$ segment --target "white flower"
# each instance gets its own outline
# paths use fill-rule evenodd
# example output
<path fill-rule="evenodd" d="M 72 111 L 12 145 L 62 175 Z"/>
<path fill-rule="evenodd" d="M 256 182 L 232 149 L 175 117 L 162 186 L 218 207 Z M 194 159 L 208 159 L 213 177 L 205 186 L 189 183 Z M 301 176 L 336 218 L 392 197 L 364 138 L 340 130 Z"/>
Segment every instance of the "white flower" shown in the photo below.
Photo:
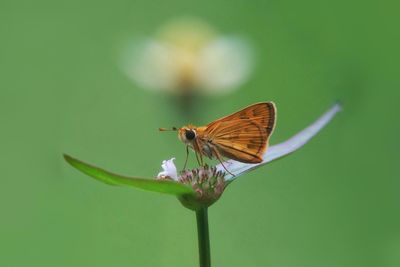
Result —
<path fill-rule="evenodd" d="M 163 170 L 163 171 L 158 173 L 157 178 L 160 179 L 170 178 L 177 181 L 178 181 L 178 178 L 177 169 L 173 161 L 175 160 L 175 158 L 171 158 L 171 159 L 163 161 L 161 166 Z"/>
<path fill-rule="evenodd" d="M 191 90 L 195 90 L 200 93 L 222 93 L 237 88 L 247 80 L 252 68 L 252 62 L 251 49 L 246 41 L 238 37 L 218 35 L 209 25 L 199 20 L 186 18 L 172 21 L 164 26 L 154 38 L 137 39 L 134 43 L 129 45 L 123 54 L 122 66 L 125 73 L 136 83 L 141 87 L 159 91 L 167 91 L 180 94 Z"/>

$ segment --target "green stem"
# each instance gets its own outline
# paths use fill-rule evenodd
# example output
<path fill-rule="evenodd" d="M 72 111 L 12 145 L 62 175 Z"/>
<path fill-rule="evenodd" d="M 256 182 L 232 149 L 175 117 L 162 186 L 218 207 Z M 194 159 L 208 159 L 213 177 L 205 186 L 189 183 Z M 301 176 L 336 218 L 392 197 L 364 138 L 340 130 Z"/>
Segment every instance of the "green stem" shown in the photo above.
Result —
<path fill-rule="evenodd" d="M 196 211 L 197 226 L 198 232 L 198 237 L 199 255 L 200 267 L 211 267 L 210 248 L 209 233 L 208 222 L 208 218 L 207 207 L 204 207 Z"/>

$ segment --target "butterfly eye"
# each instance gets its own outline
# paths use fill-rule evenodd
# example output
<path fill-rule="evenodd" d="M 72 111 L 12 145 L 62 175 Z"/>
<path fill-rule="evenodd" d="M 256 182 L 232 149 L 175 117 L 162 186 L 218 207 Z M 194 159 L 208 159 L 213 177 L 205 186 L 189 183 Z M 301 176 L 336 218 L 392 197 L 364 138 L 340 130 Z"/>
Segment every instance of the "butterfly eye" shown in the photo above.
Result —
<path fill-rule="evenodd" d="M 196 135 L 194 131 L 192 130 L 187 130 L 186 129 L 185 134 L 187 140 L 192 140 L 194 139 Z"/>

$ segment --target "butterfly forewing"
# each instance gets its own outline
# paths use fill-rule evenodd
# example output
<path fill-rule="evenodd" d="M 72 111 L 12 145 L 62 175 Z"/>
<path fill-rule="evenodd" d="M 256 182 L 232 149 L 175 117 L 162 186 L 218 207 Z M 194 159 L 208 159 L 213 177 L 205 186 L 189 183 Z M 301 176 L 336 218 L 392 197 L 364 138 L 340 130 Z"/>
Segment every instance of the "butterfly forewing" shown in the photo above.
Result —
<path fill-rule="evenodd" d="M 213 127 L 217 125 L 223 121 L 237 121 L 238 124 L 242 120 L 249 119 L 258 123 L 266 129 L 268 135 L 272 134 L 275 125 L 276 113 L 276 108 L 274 102 L 263 102 L 261 103 L 254 104 L 232 114 L 216 120 L 206 126 L 210 131 L 214 130 Z"/>
<path fill-rule="evenodd" d="M 206 126 L 202 140 L 208 140 L 214 146 L 219 154 L 228 158 L 247 163 L 258 163 L 262 161 L 262 154 L 266 151 L 269 136 L 272 134 L 274 128 L 276 112 L 275 105 L 271 102 L 265 102 L 252 105 L 230 115 L 215 121 Z"/>

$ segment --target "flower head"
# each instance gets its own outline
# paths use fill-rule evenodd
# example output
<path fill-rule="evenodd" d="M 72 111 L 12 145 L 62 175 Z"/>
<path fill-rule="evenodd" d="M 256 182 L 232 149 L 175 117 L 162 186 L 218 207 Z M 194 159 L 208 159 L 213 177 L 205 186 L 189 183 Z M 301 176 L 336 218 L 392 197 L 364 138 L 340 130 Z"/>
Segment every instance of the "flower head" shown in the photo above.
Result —
<path fill-rule="evenodd" d="M 183 205 L 191 209 L 196 210 L 200 206 L 209 206 L 217 200 L 223 192 L 227 184 L 224 178 L 225 172 L 219 170 L 215 167 L 204 166 L 190 170 L 183 170 L 179 176 L 177 174 L 176 167 L 173 161 L 176 158 L 172 158 L 169 160 L 164 160 L 161 165 L 163 170 L 157 176 L 157 180 L 165 180 L 172 179 L 178 182 L 186 185 L 194 189 L 195 195 L 193 196 L 186 195 L 179 198 Z"/>
<path fill-rule="evenodd" d="M 136 40 L 126 48 L 123 54 L 122 66 L 125 73 L 136 83 L 141 87 L 159 91 L 165 91 L 180 94 L 187 94 L 189 90 L 207 94 L 226 92 L 239 87 L 248 77 L 252 68 L 251 50 L 248 44 L 244 39 L 233 36 L 220 35 L 208 24 L 198 19 L 190 18 L 175 19 L 161 27 L 155 36 Z"/>

